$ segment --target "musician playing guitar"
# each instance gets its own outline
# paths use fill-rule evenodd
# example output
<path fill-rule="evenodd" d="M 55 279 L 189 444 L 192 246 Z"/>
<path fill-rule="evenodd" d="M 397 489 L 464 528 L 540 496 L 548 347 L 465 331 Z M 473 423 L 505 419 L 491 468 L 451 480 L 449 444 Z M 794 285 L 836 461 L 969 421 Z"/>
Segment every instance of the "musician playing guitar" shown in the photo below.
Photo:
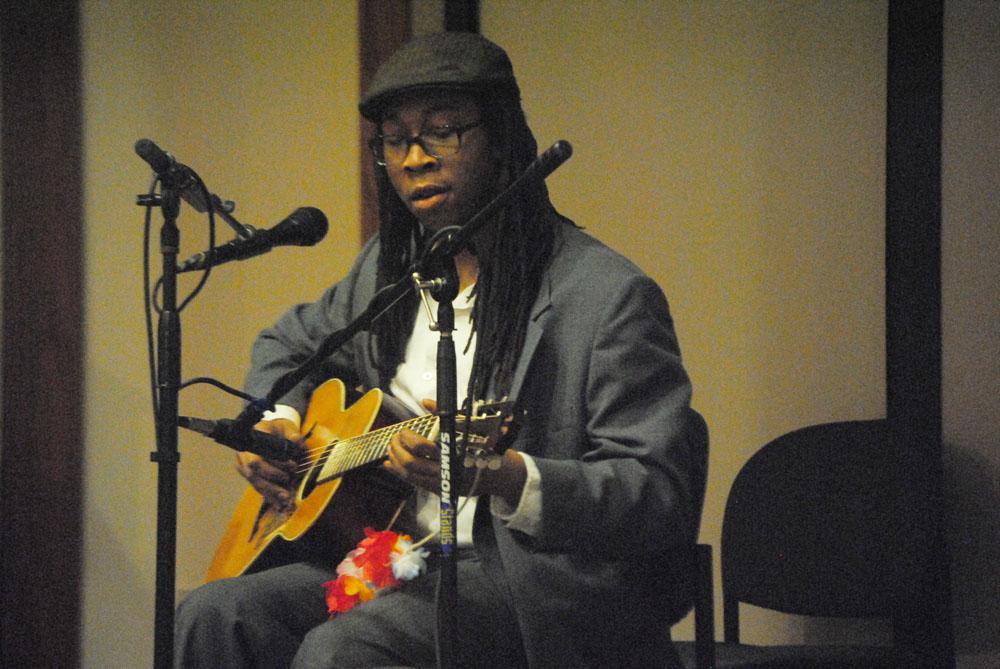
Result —
<path fill-rule="evenodd" d="M 689 555 L 698 531 L 707 442 L 703 421 L 690 407 L 691 390 L 664 295 L 649 277 L 555 211 L 542 180 L 522 190 L 456 259 L 460 293 L 454 301 L 459 401 L 508 399 L 513 403 L 514 427 L 499 441 L 498 458 L 463 480 L 468 501 L 458 517 L 457 667 L 680 667 L 668 630 L 690 607 Z M 504 51 L 476 34 L 448 33 L 415 38 L 381 67 L 359 103 L 362 114 L 378 126 L 371 145 L 380 205 L 380 234 L 366 245 L 349 273 L 313 303 L 295 307 L 257 337 L 246 391 L 264 397 L 277 379 L 309 358 L 326 336 L 353 321 L 380 288 L 401 278 L 434 230 L 465 223 L 526 169 L 539 150 L 523 114 L 513 69 Z M 434 555 L 427 571 L 331 618 L 322 584 L 338 577 L 339 548 L 278 566 L 223 567 L 181 604 L 177 616 L 177 663 L 184 667 L 318 667 L 435 666 Z M 346 388 L 376 388 L 415 415 L 434 411 L 436 335 L 415 296 L 333 354 L 314 375 L 289 392 L 257 428 L 311 448 L 314 442 L 335 443 L 344 438 L 317 416 L 334 377 Z M 439 454 L 433 438 L 404 426 L 391 432 L 382 459 L 352 486 L 380 488 L 386 479 L 402 484 L 402 513 L 389 523 L 418 540 L 436 531 Z M 238 469 L 252 486 L 249 532 L 259 532 L 262 518 L 286 519 L 304 505 L 300 458 L 279 463 L 241 452 Z M 321 526 L 309 531 L 310 542 L 324 542 Z M 223 547 L 247 541 L 238 530 Z M 609 170 L 607 188 L 624 176 Z"/>

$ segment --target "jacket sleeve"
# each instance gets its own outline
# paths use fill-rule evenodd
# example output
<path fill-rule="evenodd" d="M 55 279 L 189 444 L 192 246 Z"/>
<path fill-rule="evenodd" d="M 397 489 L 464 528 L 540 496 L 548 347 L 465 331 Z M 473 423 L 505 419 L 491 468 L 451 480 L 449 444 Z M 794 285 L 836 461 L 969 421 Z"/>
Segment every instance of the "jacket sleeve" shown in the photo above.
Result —
<path fill-rule="evenodd" d="M 580 428 L 559 430 L 546 436 L 552 441 L 536 459 L 542 482 L 542 530 L 534 540 L 536 550 L 582 551 L 608 555 L 653 554 L 691 542 L 696 533 L 701 501 L 695 463 L 705 445 L 691 435 L 691 385 L 683 366 L 666 299 L 656 283 L 642 274 L 632 274 L 602 299 L 580 336 L 590 338 L 579 346 L 589 349 L 580 378 L 582 387 Z M 579 443 L 560 444 L 568 438 Z M 557 453 L 557 457 L 544 457 L 544 453 Z"/>
<path fill-rule="evenodd" d="M 277 381 L 284 375 L 297 369 L 311 357 L 331 334 L 344 328 L 364 309 L 374 290 L 375 264 L 378 251 L 377 241 L 372 240 L 365 247 L 346 277 L 325 291 L 318 301 L 296 305 L 286 312 L 276 323 L 259 334 L 252 348 L 250 369 L 245 382 L 245 391 L 256 397 L 266 396 Z M 358 361 L 364 358 L 361 342 L 365 334 L 355 336 L 325 360 L 308 376 L 278 401 L 304 413 L 313 389 L 327 379 L 335 377 L 342 379 L 349 388 L 363 382 Z"/>

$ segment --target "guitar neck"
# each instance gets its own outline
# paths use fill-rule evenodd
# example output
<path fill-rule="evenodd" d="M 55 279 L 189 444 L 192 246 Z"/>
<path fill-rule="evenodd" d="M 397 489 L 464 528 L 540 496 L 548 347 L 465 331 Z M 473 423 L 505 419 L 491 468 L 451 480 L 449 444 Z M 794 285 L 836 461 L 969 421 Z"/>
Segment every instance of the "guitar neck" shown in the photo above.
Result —
<path fill-rule="evenodd" d="M 386 458 L 391 438 L 404 429 L 409 429 L 427 439 L 434 440 L 437 436 L 439 420 L 435 414 L 428 414 L 372 431 L 355 437 L 336 442 L 324 455 L 320 456 L 317 464 L 322 464 L 315 484 L 320 484 L 336 478 L 361 467 Z"/>

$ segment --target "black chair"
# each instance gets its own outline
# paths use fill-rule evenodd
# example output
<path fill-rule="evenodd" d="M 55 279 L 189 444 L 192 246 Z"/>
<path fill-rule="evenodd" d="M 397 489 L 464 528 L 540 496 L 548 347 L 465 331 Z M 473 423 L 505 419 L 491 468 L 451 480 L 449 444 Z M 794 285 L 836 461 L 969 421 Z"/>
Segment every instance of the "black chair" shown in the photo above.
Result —
<path fill-rule="evenodd" d="M 695 641 L 691 643 L 683 643 L 679 649 L 682 659 L 690 669 L 716 669 L 714 606 L 714 595 L 712 567 L 712 546 L 699 543 L 696 547 L 694 569 L 697 581 L 694 599 L 694 615 Z"/>
<path fill-rule="evenodd" d="M 894 621 L 914 598 L 916 568 L 907 555 L 906 523 L 899 523 L 899 456 L 889 447 L 884 419 L 832 423 L 797 429 L 766 444 L 741 469 L 728 496 L 723 522 L 720 554 L 722 573 L 724 642 L 715 644 L 710 602 L 699 626 L 696 606 L 696 642 L 678 645 L 687 666 L 700 669 L 729 668 L 777 669 L 910 667 L 922 665 L 891 644 L 751 646 L 740 642 L 739 603 L 743 603 L 795 615 Z M 711 591 L 711 547 L 703 546 L 701 558 L 703 578 L 701 589 Z"/>
<path fill-rule="evenodd" d="M 711 547 L 704 544 L 696 544 L 698 531 L 700 526 L 708 474 L 708 453 L 709 433 L 707 424 L 700 414 L 690 409 L 687 435 L 692 457 L 691 461 L 694 468 L 692 479 L 695 487 L 692 491 L 697 515 L 688 556 L 690 560 L 690 596 L 687 610 L 679 612 L 678 619 L 694 608 L 699 649 L 696 653 L 694 646 L 685 642 L 675 643 L 686 665 L 690 656 L 690 666 L 699 669 L 712 669 L 714 634 Z M 698 665 L 693 664 L 696 654 L 698 659 Z"/>

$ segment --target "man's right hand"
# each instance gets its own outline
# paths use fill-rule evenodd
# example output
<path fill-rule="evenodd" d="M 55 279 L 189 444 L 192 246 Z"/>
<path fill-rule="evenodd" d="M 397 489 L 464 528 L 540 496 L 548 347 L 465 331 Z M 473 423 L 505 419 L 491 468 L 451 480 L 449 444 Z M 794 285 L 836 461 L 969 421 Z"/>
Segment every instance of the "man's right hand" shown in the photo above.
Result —
<path fill-rule="evenodd" d="M 295 504 L 295 473 L 300 464 L 294 460 L 279 461 L 269 460 L 248 452 L 238 452 L 237 457 L 237 470 L 264 498 L 267 502 L 282 511 L 293 511 Z M 302 440 L 302 436 L 299 432 L 298 427 L 293 421 L 284 418 L 268 421 L 261 421 L 254 428 L 299 444 Z"/>

